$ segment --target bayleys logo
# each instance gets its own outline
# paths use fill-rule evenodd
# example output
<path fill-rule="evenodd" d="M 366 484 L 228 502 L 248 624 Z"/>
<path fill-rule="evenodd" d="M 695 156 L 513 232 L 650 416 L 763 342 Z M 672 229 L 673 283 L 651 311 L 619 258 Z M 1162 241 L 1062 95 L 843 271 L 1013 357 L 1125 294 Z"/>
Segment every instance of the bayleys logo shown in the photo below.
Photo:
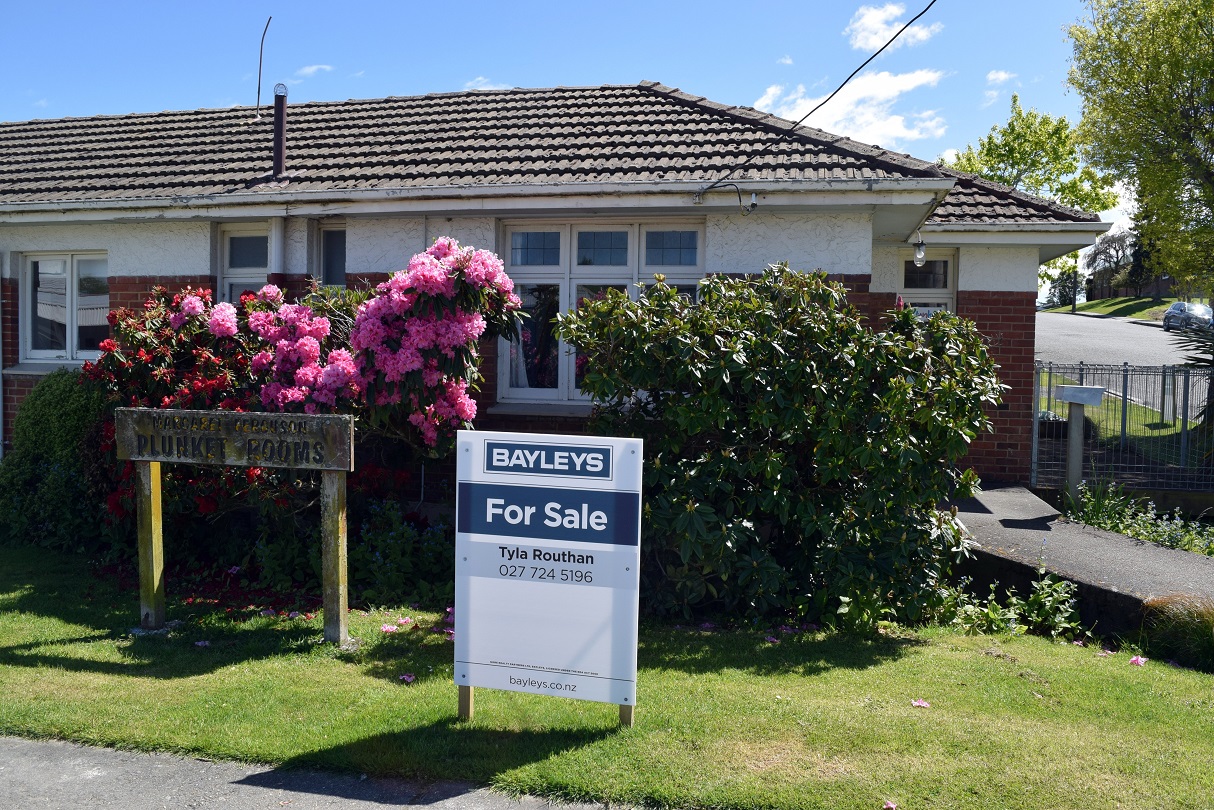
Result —
<path fill-rule="evenodd" d="M 603 479 L 609 481 L 612 477 L 612 452 L 609 446 L 559 445 L 513 442 L 487 441 L 485 447 L 485 471 L 490 472 Z"/>

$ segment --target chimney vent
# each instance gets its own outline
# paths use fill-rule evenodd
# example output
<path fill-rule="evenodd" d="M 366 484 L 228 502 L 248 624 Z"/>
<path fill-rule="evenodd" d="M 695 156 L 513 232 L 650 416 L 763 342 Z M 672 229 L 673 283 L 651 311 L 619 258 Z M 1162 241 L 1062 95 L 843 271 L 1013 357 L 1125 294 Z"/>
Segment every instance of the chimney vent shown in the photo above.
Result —
<path fill-rule="evenodd" d="M 285 84 L 279 83 L 274 86 L 273 159 L 273 176 L 276 180 L 285 173 L 285 157 L 286 115 L 287 88 Z"/>

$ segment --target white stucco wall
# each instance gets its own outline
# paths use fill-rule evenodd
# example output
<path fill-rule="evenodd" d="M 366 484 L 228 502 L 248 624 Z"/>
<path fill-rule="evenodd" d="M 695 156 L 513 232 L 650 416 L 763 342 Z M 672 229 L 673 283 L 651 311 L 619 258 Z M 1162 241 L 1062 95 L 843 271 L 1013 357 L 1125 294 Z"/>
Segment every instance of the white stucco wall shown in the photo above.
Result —
<path fill-rule="evenodd" d="M 898 291 L 900 283 L 901 256 L 902 251 L 898 246 L 886 245 L 878 245 L 873 247 L 870 287 L 870 291 L 887 293 Z"/>
<path fill-rule="evenodd" d="M 388 217 L 366 218 L 359 217 L 346 219 L 346 270 L 348 274 L 377 273 L 391 273 L 406 267 L 410 257 L 425 248 L 425 225 L 423 217 Z"/>
<path fill-rule="evenodd" d="M 865 213 L 764 214 L 761 208 L 749 216 L 733 215 L 710 215 L 706 220 L 705 254 L 706 272 L 758 272 L 771 263 L 787 261 L 792 269 L 806 271 L 820 269 L 829 273 L 868 274 L 872 267 L 872 228 L 870 216 Z"/>
<path fill-rule="evenodd" d="M 93 223 L 68 225 L 0 226 L 0 255 L 4 256 L 4 277 L 14 278 L 21 268 L 14 268 L 9 258 L 13 252 L 35 252 L 106 251 L 108 261 L 108 271 L 111 276 L 193 276 L 209 274 L 211 266 L 211 230 L 208 222 L 181 222 L 156 221 L 132 223 Z"/>
<path fill-rule="evenodd" d="M 957 289 L 963 290 L 1037 292 L 1038 250 L 1037 246 L 962 246 L 957 251 Z M 878 245 L 873 248 L 871 292 L 899 292 L 902 261 L 909 256 L 908 248 L 888 245 Z"/>
<path fill-rule="evenodd" d="M 499 252 L 496 247 L 497 221 L 491 217 L 429 217 L 426 221 L 426 235 L 422 249 L 428 248 L 437 238 L 444 236 L 453 237 L 462 245 Z"/>
<path fill-rule="evenodd" d="M 997 246 L 987 247 L 965 246 L 960 249 L 958 286 L 959 290 L 1038 292 L 1038 283 L 1039 252 L 1037 246 Z"/>
<path fill-rule="evenodd" d="M 309 265 L 310 224 L 307 219 L 293 217 L 286 219 L 284 233 L 284 267 L 283 272 L 290 275 L 303 275 L 309 273 L 311 269 Z"/>

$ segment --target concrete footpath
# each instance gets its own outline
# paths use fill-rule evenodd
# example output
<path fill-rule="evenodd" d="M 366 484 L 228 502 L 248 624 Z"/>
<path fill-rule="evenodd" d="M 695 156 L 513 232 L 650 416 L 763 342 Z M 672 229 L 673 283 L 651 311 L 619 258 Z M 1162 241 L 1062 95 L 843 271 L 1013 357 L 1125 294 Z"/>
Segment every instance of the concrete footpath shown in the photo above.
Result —
<path fill-rule="evenodd" d="M 388 808 L 423 806 L 437 810 L 538 810 L 564 806 L 529 797 L 520 801 L 467 784 L 451 783 L 425 784 L 406 780 L 298 770 L 278 770 L 265 766 L 197 760 L 161 754 L 147 754 L 81 746 L 69 743 L 0 737 L 0 810 L 163 810 L 169 808 L 221 808 L 225 810 L 384 810 Z M 601 805 L 566 805 L 572 808 L 597 808 Z"/>
<path fill-rule="evenodd" d="M 87 808 L 91 810 L 160 810 L 164 808 L 223 808 L 227 810 L 257 810 L 286 807 L 295 810 L 381 810 L 393 807 L 427 806 L 440 810 L 541 810 L 554 805 L 532 797 L 517 801 L 472 785 L 453 783 L 427 783 L 300 770 L 278 770 L 270 767 L 92 748 L 65 743 L 0 737 L 0 810 Z M 1115 534 L 1057 520 L 1059 512 L 1021 486 L 989 486 L 981 495 L 958 504 L 959 515 L 978 545 L 966 571 L 979 581 L 994 580 L 1023 589 L 1036 578 L 1039 565 L 1078 584 L 1084 622 L 1095 624 L 1097 633 L 1133 635 L 1143 600 L 1180 591 L 1214 598 L 1214 558 L 1161 548 Z M 588 810 L 602 805 L 569 805 Z"/>
<path fill-rule="evenodd" d="M 958 515 L 976 542 L 975 559 L 964 566 L 962 571 L 980 582 L 994 581 L 1024 589 L 1036 579 L 1038 567 L 1077 583 L 1083 623 L 1094 626 L 1097 635 L 1122 634 L 1133 640 L 1138 627 L 1143 602 L 1153 597 L 1184 593 L 1214 599 L 1214 558 L 1146 543 L 1114 533 L 1060 520 L 1058 511 L 1021 486 L 989 485 L 975 498 L 958 503 Z"/>

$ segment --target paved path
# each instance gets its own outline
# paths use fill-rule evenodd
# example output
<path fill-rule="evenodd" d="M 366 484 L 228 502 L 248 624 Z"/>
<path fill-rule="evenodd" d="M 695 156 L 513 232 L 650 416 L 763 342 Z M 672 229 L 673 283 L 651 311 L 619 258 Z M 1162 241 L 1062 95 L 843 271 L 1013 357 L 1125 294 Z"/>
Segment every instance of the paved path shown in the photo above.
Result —
<path fill-rule="evenodd" d="M 1021 486 L 990 485 L 976 497 L 958 504 L 959 516 L 978 544 L 979 557 L 971 572 L 1006 584 L 1022 585 L 1035 579 L 1038 566 L 1079 584 L 1080 608 L 1085 624 L 1094 624 L 1098 633 L 1134 633 L 1144 600 L 1180 592 L 1214 599 L 1214 558 L 1139 541 L 1118 534 L 1058 520 L 1058 511 Z"/>
<path fill-rule="evenodd" d="M 221 808 L 225 810 L 382 810 L 399 807 L 426 806 L 435 810 L 544 810 L 553 804 L 534 798 L 516 800 L 468 785 L 452 783 L 426 784 L 402 780 L 295 770 L 277 770 L 264 766 L 196 760 L 160 754 L 147 754 L 94 748 L 59 742 L 0 737 L 0 810 L 161 810 L 167 808 Z"/>

